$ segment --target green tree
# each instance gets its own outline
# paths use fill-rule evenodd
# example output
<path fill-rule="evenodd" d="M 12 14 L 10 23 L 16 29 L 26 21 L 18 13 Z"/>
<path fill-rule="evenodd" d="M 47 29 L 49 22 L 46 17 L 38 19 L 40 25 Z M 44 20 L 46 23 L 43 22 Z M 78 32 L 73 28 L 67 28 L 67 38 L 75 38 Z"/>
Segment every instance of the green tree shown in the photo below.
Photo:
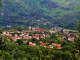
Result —
<path fill-rule="evenodd" d="M 53 34 L 51 34 L 51 39 L 56 39 L 56 34 L 51 33 Z"/>
<path fill-rule="evenodd" d="M 12 57 L 10 53 L 6 51 L 1 51 L 0 49 L 0 60 L 15 60 L 13 56 Z"/>
<path fill-rule="evenodd" d="M 0 32 L 1 34 L 4 30 L 5 29 L 1 29 L 0 27 Z"/>
<path fill-rule="evenodd" d="M 25 26 L 23 25 L 19 25 L 21 26 L 17 27 L 17 31 L 18 29 L 20 31 L 25 29 Z"/>
<path fill-rule="evenodd" d="M 76 45 L 77 50 L 79 50 L 79 56 L 80 54 L 80 37 L 78 37 L 75 42 L 75 47 Z"/>
<path fill-rule="evenodd" d="M 80 35 L 75 41 L 75 46 L 76 50 L 75 57 L 78 59 L 76 60 L 80 60 Z"/>
<path fill-rule="evenodd" d="M 23 44 L 23 43 L 22 39 L 18 39 L 17 42 L 19 45 Z"/>
<path fill-rule="evenodd" d="M 0 35 L 0 49 L 4 48 L 3 47 L 2 37 Z"/>

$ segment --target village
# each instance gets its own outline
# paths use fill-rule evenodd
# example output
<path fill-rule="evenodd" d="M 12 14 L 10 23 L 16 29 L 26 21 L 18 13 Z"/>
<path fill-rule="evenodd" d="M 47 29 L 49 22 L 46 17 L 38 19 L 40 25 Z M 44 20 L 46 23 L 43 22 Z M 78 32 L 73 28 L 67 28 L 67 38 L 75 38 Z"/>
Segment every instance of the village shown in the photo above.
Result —
<path fill-rule="evenodd" d="M 52 48 L 53 49 L 54 48 L 59 49 L 63 48 L 63 46 L 60 42 L 59 44 L 58 41 L 60 41 L 65 42 L 66 40 L 72 42 L 74 42 L 76 37 L 78 37 L 78 34 L 75 32 L 70 31 L 63 29 L 60 27 L 54 28 L 47 30 L 37 27 L 33 27 L 29 26 L 29 28 L 25 30 L 19 31 L 18 30 L 14 32 L 12 31 L 3 31 L 1 35 L 4 36 L 6 36 L 8 41 L 11 41 L 12 40 L 18 44 L 18 42 L 19 44 L 21 40 L 24 44 L 31 46 L 41 46 L 47 48 Z M 55 42 L 56 40 L 57 42 Z"/>

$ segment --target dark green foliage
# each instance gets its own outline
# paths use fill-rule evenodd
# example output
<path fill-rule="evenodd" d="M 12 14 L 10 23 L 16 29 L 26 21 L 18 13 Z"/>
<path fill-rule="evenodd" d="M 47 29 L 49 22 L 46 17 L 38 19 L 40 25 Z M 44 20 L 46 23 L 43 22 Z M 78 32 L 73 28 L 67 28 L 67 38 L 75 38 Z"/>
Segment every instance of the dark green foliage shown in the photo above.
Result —
<path fill-rule="evenodd" d="M 3 26 L 10 25 L 16 27 L 20 25 L 31 26 L 38 26 L 38 25 L 43 28 L 50 28 L 56 25 L 60 26 L 61 27 L 73 29 L 77 28 L 76 27 L 76 25 L 78 21 L 80 18 L 80 9 L 78 8 L 80 8 L 79 4 L 80 6 L 79 2 L 80 2 L 79 0 L 74 1 L 76 0 L 69 0 L 71 1 L 67 0 L 59 0 L 61 1 L 57 0 L 39 0 L 41 1 L 37 0 L 33 1 L 31 0 L 25 1 L 27 0 L 18 1 L 20 0 L 6 0 L 8 1 L 3 0 L 3 5 L 0 9 L 1 14 L 0 15 L 0 25 Z M 37 20 L 41 20 L 38 24 Z"/>
<path fill-rule="evenodd" d="M 17 41 L 18 44 L 15 43 L 17 42 L 12 41 L 5 41 L 3 44 L 5 45 L 3 49 L 4 50 L 0 49 L 0 59 L 5 60 L 16 60 L 14 59 L 19 60 L 41 60 L 39 59 L 43 60 L 47 59 L 45 60 L 78 60 L 79 55 L 80 54 L 76 51 L 79 50 L 79 43 L 78 45 L 79 39 L 77 39 L 76 42 L 71 42 L 73 43 L 69 42 L 68 43 L 65 47 L 64 45 L 65 48 L 60 49 L 62 50 L 57 49 L 43 48 L 45 47 L 35 46 L 35 47 L 23 44 L 22 41 L 23 40 L 19 40 Z M 32 39 L 33 43 L 35 40 L 36 39 Z M 1 43 L 1 40 L 0 42 Z M 77 44 L 74 44 L 75 43 Z M 1 44 L 0 45 L 1 47 Z"/>
<path fill-rule="evenodd" d="M 0 28 L 0 34 L 5 30 Z"/>
<path fill-rule="evenodd" d="M 0 59 L 3 60 L 14 60 L 14 58 L 11 54 L 10 56 L 10 53 L 6 51 L 1 51 L 0 49 Z"/>
<path fill-rule="evenodd" d="M 23 25 L 21 25 L 17 27 L 17 30 L 21 31 L 25 29 L 25 26 Z"/>
<path fill-rule="evenodd" d="M 57 39 L 56 34 L 54 34 L 52 33 L 50 38 L 56 40 Z"/>
<path fill-rule="evenodd" d="M 80 36 L 76 39 L 76 43 L 74 44 L 76 44 L 76 48 L 80 51 Z"/>
<path fill-rule="evenodd" d="M 31 41 L 34 42 L 38 40 L 36 38 L 32 38 Z"/>
<path fill-rule="evenodd" d="M 19 45 L 23 44 L 23 43 L 22 39 L 18 39 L 17 42 Z"/>

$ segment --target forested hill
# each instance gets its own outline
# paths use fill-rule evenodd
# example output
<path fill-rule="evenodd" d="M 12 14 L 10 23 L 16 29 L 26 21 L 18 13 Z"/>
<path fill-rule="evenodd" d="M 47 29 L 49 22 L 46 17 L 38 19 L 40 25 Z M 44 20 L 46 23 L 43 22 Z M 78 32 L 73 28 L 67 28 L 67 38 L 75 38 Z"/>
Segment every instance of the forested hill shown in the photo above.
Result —
<path fill-rule="evenodd" d="M 0 8 L 0 26 L 8 25 L 12 25 L 14 26 L 19 25 L 23 25 L 27 26 L 31 25 L 32 26 L 36 26 L 37 24 L 41 26 L 40 27 L 44 28 L 49 27 L 49 28 L 55 26 L 53 25 L 57 25 L 65 28 L 75 28 L 77 24 L 77 23 L 80 19 L 80 0 L 2 0 L 2 2 L 3 6 L 1 7 Z M 36 23 L 38 22 L 41 24 Z"/>

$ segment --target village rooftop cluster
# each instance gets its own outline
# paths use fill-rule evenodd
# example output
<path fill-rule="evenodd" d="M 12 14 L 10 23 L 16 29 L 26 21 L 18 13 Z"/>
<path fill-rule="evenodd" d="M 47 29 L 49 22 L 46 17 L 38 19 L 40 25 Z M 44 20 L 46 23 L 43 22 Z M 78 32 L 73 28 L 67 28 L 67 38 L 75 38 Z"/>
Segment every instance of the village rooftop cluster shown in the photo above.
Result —
<path fill-rule="evenodd" d="M 24 43 L 30 46 L 41 46 L 47 48 L 48 47 L 49 48 L 53 48 L 51 49 L 55 48 L 60 49 L 63 47 L 62 44 L 55 42 L 51 42 L 52 43 L 48 42 L 45 42 L 45 39 L 48 38 L 49 42 L 51 38 L 52 33 L 54 35 L 55 34 L 58 39 L 58 40 L 62 40 L 65 41 L 66 39 L 71 42 L 74 42 L 76 37 L 78 37 L 77 33 L 73 33 L 72 31 L 68 31 L 63 29 L 59 27 L 58 28 L 54 28 L 47 30 L 39 28 L 40 27 L 37 28 L 29 26 L 29 28 L 25 30 L 19 31 L 18 30 L 14 32 L 15 31 L 8 32 L 10 31 L 4 31 L 2 32 L 2 36 L 6 36 L 8 41 L 12 40 L 16 42 L 21 39 Z M 54 38 L 54 37 L 53 36 L 53 38 Z M 31 41 L 31 39 L 32 39 L 32 40 Z M 53 41 L 54 41 L 54 40 L 53 39 Z M 35 43 L 35 41 L 36 41 L 36 42 Z"/>

